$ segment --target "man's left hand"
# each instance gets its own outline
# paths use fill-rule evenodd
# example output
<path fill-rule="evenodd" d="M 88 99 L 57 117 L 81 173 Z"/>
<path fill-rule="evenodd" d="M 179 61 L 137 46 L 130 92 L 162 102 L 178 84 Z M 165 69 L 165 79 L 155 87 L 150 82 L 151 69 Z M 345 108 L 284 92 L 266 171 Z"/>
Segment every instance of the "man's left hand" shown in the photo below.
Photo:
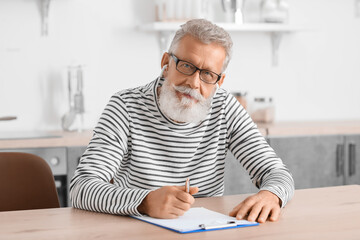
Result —
<path fill-rule="evenodd" d="M 280 213 L 280 209 L 281 201 L 276 195 L 266 190 L 263 190 L 247 198 L 234 208 L 228 215 L 238 218 L 236 219 L 246 219 L 249 221 L 258 221 L 259 223 L 263 223 L 269 218 L 270 221 L 277 221 L 279 217 Z"/>

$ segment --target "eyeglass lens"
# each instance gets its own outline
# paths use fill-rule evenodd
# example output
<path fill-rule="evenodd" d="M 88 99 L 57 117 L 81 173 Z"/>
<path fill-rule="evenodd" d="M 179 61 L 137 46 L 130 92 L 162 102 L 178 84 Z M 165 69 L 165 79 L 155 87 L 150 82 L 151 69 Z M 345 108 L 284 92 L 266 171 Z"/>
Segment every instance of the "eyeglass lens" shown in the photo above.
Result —
<path fill-rule="evenodd" d="M 178 59 L 177 69 L 182 73 L 187 75 L 191 75 L 195 73 L 196 72 L 198 68 L 196 67 L 192 64 L 185 61 L 179 60 Z M 216 83 L 216 82 L 218 79 L 218 75 L 208 70 L 202 69 L 200 69 L 200 79 L 206 82 L 211 83 Z"/>
<path fill-rule="evenodd" d="M 180 72 L 186 75 L 191 75 L 195 73 L 198 69 L 200 72 L 200 79 L 204 82 L 211 84 L 215 84 L 220 78 L 220 75 L 217 74 L 211 71 L 204 69 L 200 69 L 191 63 L 178 59 L 174 54 L 170 54 L 170 55 L 174 60 L 176 64 L 176 69 Z"/>

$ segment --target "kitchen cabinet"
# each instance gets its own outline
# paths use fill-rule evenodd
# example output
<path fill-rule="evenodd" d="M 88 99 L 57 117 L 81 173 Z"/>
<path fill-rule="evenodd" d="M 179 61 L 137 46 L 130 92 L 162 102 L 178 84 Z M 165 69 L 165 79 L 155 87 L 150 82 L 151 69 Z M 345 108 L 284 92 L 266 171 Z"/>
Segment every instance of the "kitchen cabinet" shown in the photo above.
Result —
<path fill-rule="evenodd" d="M 360 184 L 360 135 L 346 135 L 345 140 L 344 146 L 345 148 L 345 159 L 344 157 L 345 163 L 344 175 L 345 177 L 345 184 Z"/>
<path fill-rule="evenodd" d="M 356 151 L 359 152 L 360 139 L 360 135 L 327 135 L 317 136 L 305 136 L 269 137 L 269 142 L 277 154 L 287 166 L 292 174 L 295 182 L 295 188 L 299 189 L 320 187 L 335 186 L 347 184 L 360 184 L 359 170 L 360 160 L 356 158 Z M 348 174 L 351 170 L 351 176 Z"/>

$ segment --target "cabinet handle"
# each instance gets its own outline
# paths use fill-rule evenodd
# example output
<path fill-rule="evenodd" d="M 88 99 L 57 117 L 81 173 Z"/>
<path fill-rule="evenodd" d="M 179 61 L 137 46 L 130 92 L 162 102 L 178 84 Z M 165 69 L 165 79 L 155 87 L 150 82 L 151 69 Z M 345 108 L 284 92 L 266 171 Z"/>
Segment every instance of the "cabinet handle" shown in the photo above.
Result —
<path fill-rule="evenodd" d="M 337 144 L 336 151 L 336 173 L 337 177 L 339 177 L 343 175 L 344 169 L 344 145 L 342 144 Z"/>
<path fill-rule="evenodd" d="M 351 176 L 355 174 L 356 170 L 356 145 L 354 143 L 350 143 L 349 146 L 349 176 Z"/>

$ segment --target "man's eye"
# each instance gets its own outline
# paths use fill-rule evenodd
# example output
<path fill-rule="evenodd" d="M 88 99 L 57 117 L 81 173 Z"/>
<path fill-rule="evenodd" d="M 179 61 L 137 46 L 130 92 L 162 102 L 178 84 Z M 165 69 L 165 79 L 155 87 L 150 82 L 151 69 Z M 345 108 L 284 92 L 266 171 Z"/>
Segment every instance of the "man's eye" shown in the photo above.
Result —
<path fill-rule="evenodd" d="M 193 66 L 187 63 L 184 63 L 183 62 L 182 67 L 187 68 L 193 68 Z"/>
<path fill-rule="evenodd" d="M 204 74 L 211 77 L 214 75 L 212 72 L 208 71 L 204 71 Z"/>

